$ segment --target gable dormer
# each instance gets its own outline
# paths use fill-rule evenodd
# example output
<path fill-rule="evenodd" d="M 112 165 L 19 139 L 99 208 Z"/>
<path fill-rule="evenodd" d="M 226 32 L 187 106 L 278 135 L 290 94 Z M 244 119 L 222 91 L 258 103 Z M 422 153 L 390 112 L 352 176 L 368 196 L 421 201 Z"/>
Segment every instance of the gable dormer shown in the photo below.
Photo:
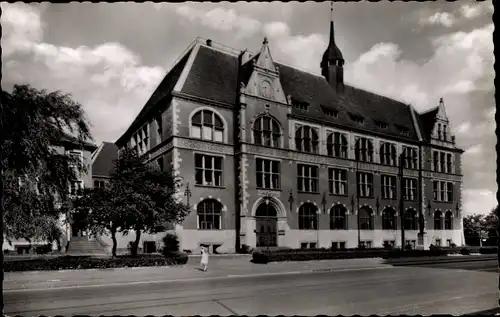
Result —
<path fill-rule="evenodd" d="M 287 104 L 287 99 L 283 90 L 279 77 L 279 68 L 274 64 L 269 47 L 267 38 L 264 39 L 260 52 L 240 67 L 250 69 L 250 74 L 248 82 L 245 89 L 245 94 L 275 101 L 283 104 Z"/>
<path fill-rule="evenodd" d="M 451 133 L 450 122 L 445 109 L 443 98 L 440 98 L 439 105 L 436 113 L 433 127 L 431 135 L 431 143 L 434 144 L 444 146 L 450 146 L 454 145 L 454 137 Z"/>

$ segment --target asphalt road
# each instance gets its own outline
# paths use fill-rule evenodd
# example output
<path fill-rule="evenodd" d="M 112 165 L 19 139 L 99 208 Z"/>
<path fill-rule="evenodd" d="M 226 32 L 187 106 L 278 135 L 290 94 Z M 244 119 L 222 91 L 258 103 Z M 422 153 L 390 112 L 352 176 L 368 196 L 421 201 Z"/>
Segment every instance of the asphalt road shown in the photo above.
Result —
<path fill-rule="evenodd" d="M 466 314 L 496 307 L 498 296 L 498 273 L 470 270 L 433 268 L 412 266 L 327 272 L 272 275 L 203 278 L 152 283 L 104 284 L 88 287 L 67 287 L 63 289 L 40 289 L 8 290 L 4 292 L 5 310 L 6 315 L 74 315 L 78 314 L 93 315 L 161 315 L 165 314 L 178 315 L 322 315 L 421 314 Z"/>

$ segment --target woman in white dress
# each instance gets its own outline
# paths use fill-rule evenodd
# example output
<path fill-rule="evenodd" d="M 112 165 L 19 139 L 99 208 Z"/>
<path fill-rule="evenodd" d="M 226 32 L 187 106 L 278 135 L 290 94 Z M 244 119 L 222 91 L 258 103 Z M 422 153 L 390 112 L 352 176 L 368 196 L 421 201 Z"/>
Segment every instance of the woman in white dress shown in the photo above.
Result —
<path fill-rule="evenodd" d="M 201 266 L 203 271 L 207 271 L 208 263 L 208 252 L 204 246 L 201 246 Z"/>

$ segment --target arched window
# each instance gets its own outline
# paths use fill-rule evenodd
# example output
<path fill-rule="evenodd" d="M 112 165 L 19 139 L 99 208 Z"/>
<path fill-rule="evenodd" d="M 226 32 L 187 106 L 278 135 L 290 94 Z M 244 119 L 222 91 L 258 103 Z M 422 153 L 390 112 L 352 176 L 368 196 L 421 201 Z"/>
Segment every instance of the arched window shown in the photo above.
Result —
<path fill-rule="evenodd" d="M 444 230 L 452 230 L 453 228 L 452 217 L 452 213 L 451 211 L 447 211 L 445 214 L 444 224 L 445 226 Z"/>
<path fill-rule="evenodd" d="M 261 116 L 255 120 L 253 131 L 254 139 L 255 144 L 267 146 L 281 148 L 281 134 L 280 127 L 278 121 L 269 116 Z"/>
<path fill-rule="evenodd" d="M 442 230 L 442 215 L 441 211 L 437 210 L 439 211 L 435 211 L 434 216 L 434 230 Z"/>
<path fill-rule="evenodd" d="M 388 207 L 383 210 L 382 215 L 382 226 L 383 230 L 396 230 L 396 219 L 395 215 L 396 213 L 394 209 L 389 207 Z"/>
<path fill-rule="evenodd" d="M 197 207 L 198 228 L 202 230 L 217 230 L 222 229 L 221 219 L 222 211 L 222 207 L 223 207 L 221 203 L 214 199 L 206 199 L 199 203 Z"/>
<path fill-rule="evenodd" d="M 415 148 L 409 147 L 403 147 L 403 153 L 404 167 L 410 169 L 417 169 L 418 164 L 418 156 L 417 151 Z"/>
<path fill-rule="evenodd" d="M 380 148 L 380 163 L 384 165 L 396 166 L 397 164 L 396 155 L 396 148 L 394 144 L 388 143 L 382 143 L 381 147 Z"/>
<path fill-rule="evenodd" d="M 317 216 L 317 210 L 316 206 L 311 203 L 307 203 L 302 205 L 299 209 L 298 219 L 299 223 L 299 229 L 302 230 L 317 230 L 317 224 L 318 220 Z"/>
<path fill-rule="evenodd" d="M 447 141 L 447 125 L 443 125 L 443 140 L 446 141 Z"/>
<path fill-rule="evenodd" d="M 372 141 L 366 138 L 360 138 L 356 141 L 355 146 L 355 157 L 357 161 L 369 162 L 373 162 L 373 146 Z"/>
<path fill-rule="evenodd" d="M 361 213 L 359 215 L 359 225 L 361 230 L 373 230 L 373 214 L 372 210 L 368 207 L 364 206 L 357 212 Z"/>
<path fill-rule="evenodd" d="M 347 228 L 347 212 L 346 208 L 342 205 L 336 205 L 330 209 L 330 229 L 333 230 L 346 230 Z"/>
<path fill-rule="evenodd" d="M 308 126 L 304 126 L 297 129 L 295 135 L 295 142 L 297 151 L 312 153 L 318 153 L 318 149 L 319 141 L 318 133 L 312 128 Z"/>
<path fill-rule="evenodd" d="M 217 114 L 212 111 L 208 110 L 199 110 L 192 118 L 191 136 L 195 138 L 219 142 L 223 142 L 224 127 L 221 118 Z"/>
<path fill-rule="evenodd" d="M 439 124 L 438 123 L 437 128 L 438 139 L 441 140 L 441 124 Z"/>
<path fill-rule="evenodd" d="M 405 214 L 404 222 L 405 230 L 417 230 L 417 215 L 416 211 L 412 209 L 407 209 L 409 210 L 406 210 L 404 216 Z"/>
<path fill-rule="evenodd" d="M 343 158 L 347 158 L 348 148 L 348 143 L 347 139 L 344 134 L 338 132 L 334 132 L 334 133 L 329 134 L 327 138 L 327 155 L 333 157 Z"/>

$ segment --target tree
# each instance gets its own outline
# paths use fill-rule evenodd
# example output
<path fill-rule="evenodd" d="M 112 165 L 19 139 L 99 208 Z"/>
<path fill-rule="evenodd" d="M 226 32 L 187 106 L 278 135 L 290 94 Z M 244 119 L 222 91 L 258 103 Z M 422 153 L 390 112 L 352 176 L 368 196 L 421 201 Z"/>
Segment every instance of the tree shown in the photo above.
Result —
<path fill-rule="evenodd" d="M 76 134 L 76 140 L 83 145 L 86 141 L 92 139 L 82 106 L 71 99 L 71 96 L 58 91 L 49 93 L 44 90 L 38 90 L 26 85 L 15 85 L 11 93 L 2 90 L 0 109 L 0 227 L 6 228 L 6 234 L 12 233 L 14 228 L 20 224 L 15 221 L 25 221 L 33 223 L 35 219 L 39 219 L 46 214 L 53 215 L 55 209 L 48 208 L 46 203 L 52 201 L 51 206 L 57 207 L 53 200 L 57 200 L 63 205 L 67 198 L 68 183 L 76 178 L 77 173 L 84 171 L 85 167 L 78 159 L 57 153 L 53 146 L 68 134 Z M 16 190 L 16 180 L 20 182 L 22 186 L 24 181 L 32 181 L 37 184 L 28 184 L 24 190 Z M 0 262 L 2 266 L 0 282 L 3 286 L 3 252 L 0 252 Z M 25 235 L 31 234 L 34 227 L 28 225 Z M 12 208 L 24 211 L 18 218 Z M 30 203 L 45 202 L 38 208 Z M 0 237 L 0 244 L 3 245 L 4 238 L 3 233 Z M 3 297 L 0 306 L 3 314 Z M 25 218 L 27 214 L 37 216 Z M 27 196 L 29 204 L 24 201 Z M 5 202 L 9 208 L 6 212 Z M 4 217 L 7 222 L 4 227 Z M 34 197 L 35 192 L 38 198 Z"/>
<path fill-rule="evenodd" d="M 141 232 L 154 233 L 165 231 L 165 225 L 169 223 L 181 222 L 189 212 L 189 207 L 176 199 L 175 194 L 177 189 L 180 185 L 180 179 L 175 177 L 171 172 L 163 171 L 144 163 L 135 150 L 126 148 L 120 154 L 115 163 L 115 168 L 112 174 L 111 185 L 114 196 L 114 207 L 123 217 L 120 222 L 120 231 L 126 234 L 130 231 L 135 231 L 136 236 L 131 249 L 132 256 L 136 256 L 141 235 Z"/>
<path fill-rule="evenodd" d="M 117 245 L 116 234 L 122 220 L 122 216 L 119 211 L 115 206 L 119 204 L 120 197 L 114 194 L 112 187 L 109 185 L 102 188 L 93 188 L 85 189 L 83 195 L 74 200 L 74 205 L 75 211 L 84 215 L 88 224 L 88 229 L 95 235 L 101 235 L 109 232 L 113 241 L 112 252 L 112 257 L 116 256 Z"/>
<path fill-rule="evenodd" d="M 490 213 L 486 215 L 482 214 L 476 214 L 468 215 L 463 219 L 464 233 L 465 239 L 467 245 L 483 245 L 483 243 L 479 240 L 486 238 L 484 245 L 489 246 L 497 245 L 498 229 L 498 225 L 497 206 Z"/>

